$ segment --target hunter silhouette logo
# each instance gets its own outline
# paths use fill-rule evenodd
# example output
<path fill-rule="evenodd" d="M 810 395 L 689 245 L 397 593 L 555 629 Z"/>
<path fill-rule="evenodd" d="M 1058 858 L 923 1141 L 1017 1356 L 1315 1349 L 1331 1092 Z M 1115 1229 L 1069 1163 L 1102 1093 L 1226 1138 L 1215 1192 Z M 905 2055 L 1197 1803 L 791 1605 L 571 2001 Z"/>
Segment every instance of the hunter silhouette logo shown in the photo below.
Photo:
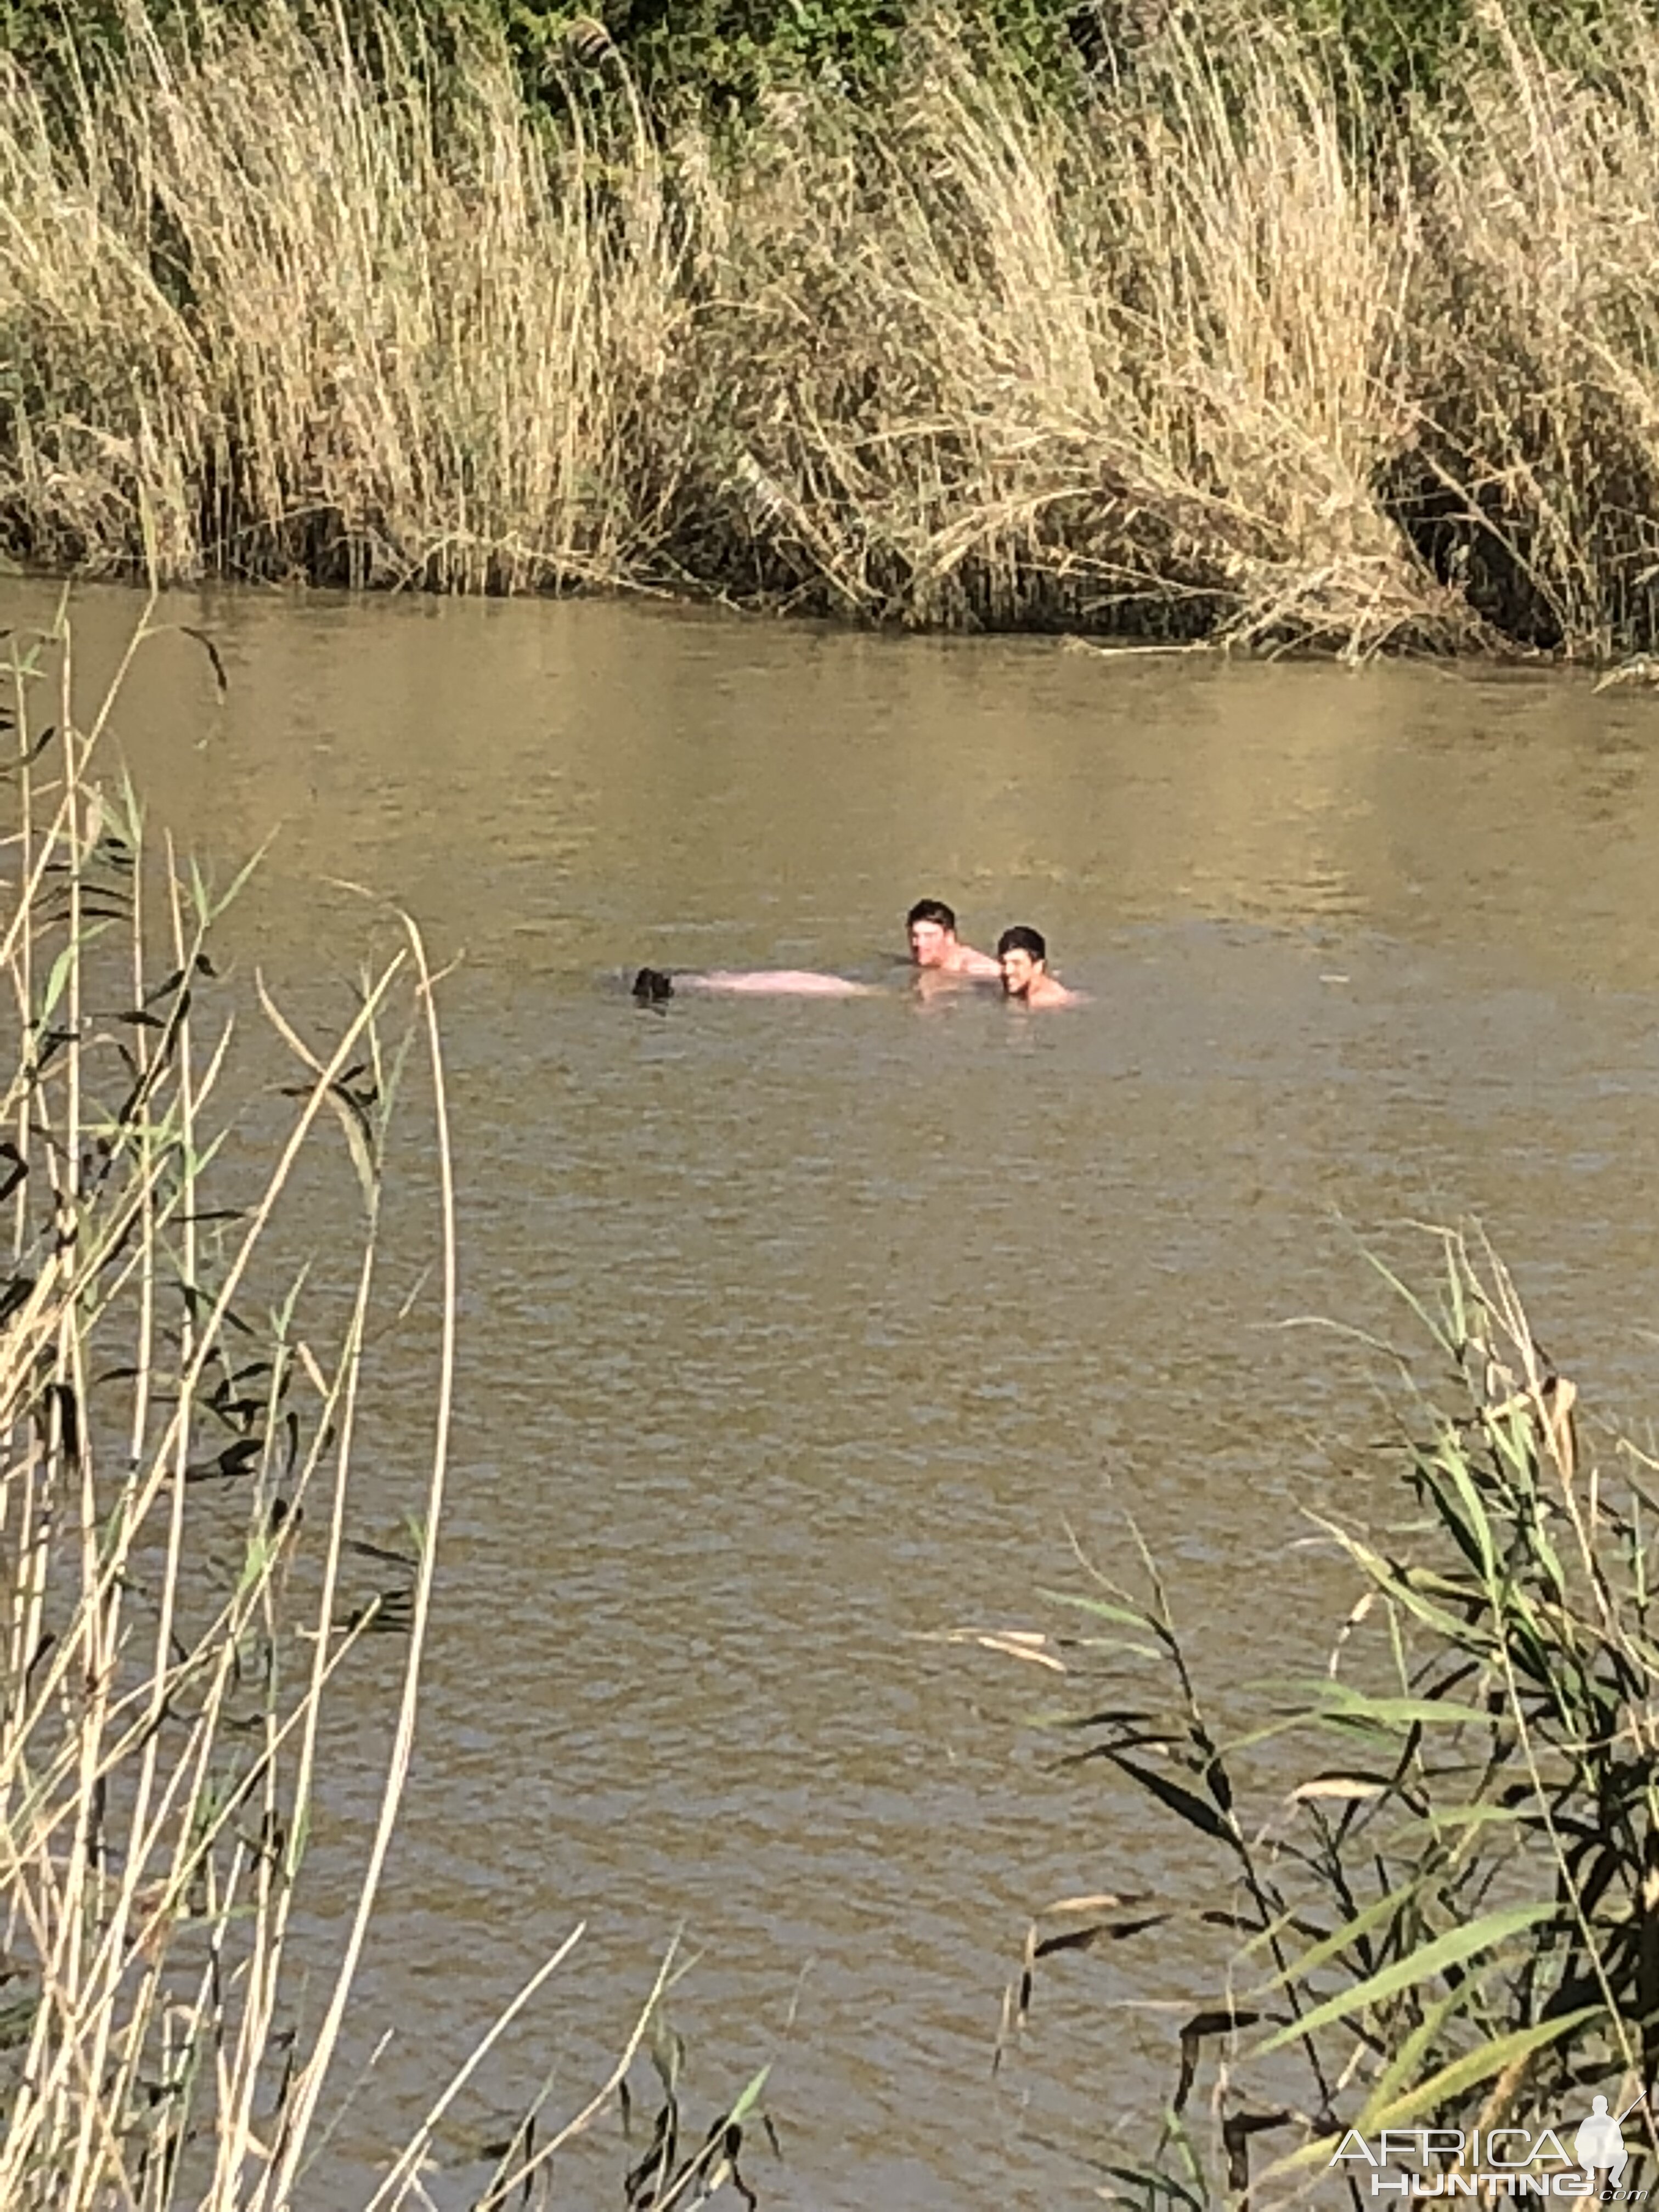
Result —
<path fill-rule="evenodd" d="M 1620 2186 L 1631 2156 L 1623 2142 L 1622 2125 L 1645 2100 L 1645 2091 L 1617 2118 L 1610 2114 L 1606 2095 L 1594 2097 L 1591 2112 L 1577 2125 L 1570 2154 L 1557 2129 L 1494 2128 L 1485 2131 L 1443 2129 L 1390 2130 L 1370 2139 L 1351 2129 L 1328 2162 L 1352 2173 L 1354 2163 L 1363 2161 L 1370 2167 L 1370 2195 L 1395 2192 L 1409 2198 L 1494 2196 L 1589 2198 L 1599 2193 L 1604 2202 L 1640 2203 L 1649 2193 Z M 1440 2170 L 1424 2172 L 1433 2162 Z"/>
<path fill-rule="evenodd" d="M 1636 2108 L 1633 2105 L 1619 2120 L 1608 2115 L 1607 2097 L 1599 2094 L 1593 2099 L 1592 2114 L 1579 2125 L 1573 2145 L 1579 2166 L 1588 2172 L 1606 2170 L 1609 2186 L 1617 2189 L 1629 2157 L 1622 2141 L 1622 2119 Z"/>

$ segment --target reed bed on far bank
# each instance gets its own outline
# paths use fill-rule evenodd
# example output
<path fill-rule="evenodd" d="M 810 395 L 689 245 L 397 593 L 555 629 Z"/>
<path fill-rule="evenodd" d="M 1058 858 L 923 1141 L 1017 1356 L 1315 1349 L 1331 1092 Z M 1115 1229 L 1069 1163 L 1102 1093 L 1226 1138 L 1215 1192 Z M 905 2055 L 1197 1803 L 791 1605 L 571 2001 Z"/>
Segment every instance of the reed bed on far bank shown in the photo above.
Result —
<path fill-rule="evenodd" d="M 1172 17 L 1123 70 L 1060 106 L 921 23 L 885 101 L 864 107 L 829 84 L 775 94 L 741 135 L 647 117 L 599 25 L 578 27 L 553 106 L 529 106 L 506 53 L 481 46 L 441 66 L 384 23 L 357 52 L 274 4 L 256 33 L 205 15 L 186 49 L 133 15 L 121 58 L 88 51 L 72 95 L 0 64 L 0 543 L 19 559 L 106 574 L 156 560 L 162 572 L 471 591 L 641 586 L 909 625 L 1048 628 L 1336 650 L 1526 647 L 1597 659 L 1659 640 L 1659 29 L 1633 8 L 1605 27 L 1606 69 L 1552 64 L 1497 1 L 1430 105 L 1369 125 L 1314 51 L 1227 11 L 1201 36 Z"/>

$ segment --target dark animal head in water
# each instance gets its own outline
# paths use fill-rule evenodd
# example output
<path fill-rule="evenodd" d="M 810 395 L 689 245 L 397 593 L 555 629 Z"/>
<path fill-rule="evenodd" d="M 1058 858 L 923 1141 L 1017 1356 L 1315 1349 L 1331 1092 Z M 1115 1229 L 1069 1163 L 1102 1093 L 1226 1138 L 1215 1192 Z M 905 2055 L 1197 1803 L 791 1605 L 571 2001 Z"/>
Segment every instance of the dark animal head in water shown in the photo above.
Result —
<path fill-rule="evenodd" d="M 638 1004 L 652 1006 L 660 1005 L 673 995 L 673 986 L 671 975 L 647 966 L 638 971 L 632 987 L 632 995 Z"/>

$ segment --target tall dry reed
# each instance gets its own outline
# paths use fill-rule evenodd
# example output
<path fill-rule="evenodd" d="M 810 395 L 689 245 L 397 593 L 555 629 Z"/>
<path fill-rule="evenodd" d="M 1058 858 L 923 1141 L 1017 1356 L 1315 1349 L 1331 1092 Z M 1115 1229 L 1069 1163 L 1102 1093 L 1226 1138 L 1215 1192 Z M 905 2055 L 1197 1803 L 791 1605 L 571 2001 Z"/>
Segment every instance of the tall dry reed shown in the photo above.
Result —
<path fill-rule="evenodd" d="M 1592 82 L 1548 64 L 1532 40 L 1491 7 L 1487 53 L 1419 131 L 1421 198 L 1431 240 L 1413 315 L 1416 392 L 1424 428 L 1408 463 L 1419 504 L 1401 499 L 1426 543 L 1438 531 L 1471 599 L 1515 635 L 1595 658 L 1659 642 L 1659 29 L 1631 9 L 1609 29 L 1606 72 Z"/>
<path fill-rule="evenodd" d="M 579 32 L 552 106 L 529 106 L 504 53 L 482 46 L 441 70 L 384 26 L 362 54 L 301 25 L 277 1 L 256 35 L 205 17 L 188 49 L 166 46 L 138 13 L 119 63 L 88 56 L 68 106 L 11 69 L 0 78 L 0 544 L 47 564 L 110 571 L 139 564 L 146 508 L 161 571 L 469 589 L 665 586 L 871 620 L 1139 630 L 1347 651 L 1516 641 L 1600 655 L 1651 642 L 1659 31 L 1631 8 L 1599 75 L 1553 69 L 1492 0 L 1481 40 L 1431 106 L 1365 132 L 1324 58 L 1280 33 L 1165 25 L 1127 76 L 1063 110 L 967 55 L 945 28 L 921 29 L 889 100 L 868 112 L 829 86 L 777 95 L 740 142 L 650 123 L 598 26 Z"/>
<path fill-rule="evenodd" d="M 0 673 L 0 2202 L 19 2212 L 280 2212 L 331 2187 L 313 2167 L 348 2092 L 333 2081 L 359 1962 L 409 1774 L 447 1481 L 457 1255 L 447 1114 L 432 977 L 418 930 L 406 920 L 339 1036 L 313 1048 L 261 986 L 264 1010 L 298 1066 L 260 1176 L 225 1169 L 231 1008 L 208 945 L 224 898 L 149 835 L 135 793 L 102 762 L 122 672 L 90 716 L 77 714 L 71 638 L 64 628 L 35 641 L 10 637 Z M 423 1091 L 434 1170 L 433 1363 L 411 1415 L 431 1436 L 401 1553 L 363 1539 L 357 1431 L 369 1335 L 388 1333 L 379 1279 L 386 1138 L 395 1097 Z M 329 1814 L 329 1717 L 365 1713 L 349 1686 L 366 1638 L 397 1636 L 379 1802 L 346 1826 Z M 274 1256 L 295 1189 L 325 1146 L 360 1203 L 356 1252 L 327 1254 L 327 1298 Z M 444 2118 L 493 2046 L 572 1950 L 578 1928 L 534 1973 L 401 2144 L 388 2145 L 373 2212 L 421 2201 Z M 652 2014 L 649 2003 L 616 2069 L 574 2117 L 549 2124 L 545 2091 L 528 2112 L 478 2203 L 533 2202 L 558 2149 L 608 2106 Z M 313 1921 L 307 1955 L 295 1956 L 300 1914 Z M 331 1933 L 319 1956 L 319 1897 Z"/>
<path fill-rule="evenodd" d="M 162 578 L 202 572 L 472 590 L 613 579 L 636 556 L 638 422 L 678 319 L 658 159 L 642 129 L 604 172 L 579 131 L 550 152 L 532 129 L 505 61 L 485 57 L 442 89 L 387 28 L 372 77 L 343 44 L 313 43 L 279 5 L 258 37 L 207 25 L 191 56 L 170 55 L 140 15 L 121 68 L 91 55 L 77 113 L 55 128 L 43 92 L 13 71 L 0 82 L 0 320 L 7 427 L 3 503 L 14 543 L 51 564 L 104 569 L 132 563 L 147 504 Z"/>
<path fill-rule="evenodd" d="M 1146 627 L 1254 640 L 1288 634 L 1361 648 L 1403 633 L 1449 641 L 1468 627 L 1381 505 L 1374 488 L 1408 422 L 1401 331 L 1415 234 L 1376 218 L 1371 188 L 1349 173 L 1332 90 L 1288 47 L 1264 48 L 1241 83 L 1197 46 L 1171 41 L 1160 74 L 1080 119 L 1046 114 L 1018 85 L 978 76 L 946 46 L 923 48 L 910 88 L 826 173 L 808 117 L 778 120 L 793 141 L 734 185 L 728 289 L 706 374 L 730 428 L 720 477 L 741 496 L 739 518 L 776 588 L 872 616 L 929 623 Z"/>

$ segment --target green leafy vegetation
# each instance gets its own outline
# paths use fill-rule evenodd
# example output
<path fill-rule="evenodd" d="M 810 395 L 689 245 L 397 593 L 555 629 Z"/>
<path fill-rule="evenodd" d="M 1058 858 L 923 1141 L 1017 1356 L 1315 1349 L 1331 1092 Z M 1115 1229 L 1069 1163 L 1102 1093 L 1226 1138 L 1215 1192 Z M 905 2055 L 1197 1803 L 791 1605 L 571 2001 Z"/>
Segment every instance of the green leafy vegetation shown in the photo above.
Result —
<path fill-rule="evenodd" d="M 746 110 L 768 87 L 824 79 L 867 90 L 880 86 L 899 63 L 906 32 L 945 30 L 981 53 L 997 52 L 1055 97 L 1074 88 L 1079 71 L 1115 71 L 1161 35 L 1226 35 L 1243 27 L 1310 40 L 1382 106 L 1412 92 L 1433 88 L 1480 38 L 1487 19 L 1480 0 L 1228 0 L 1200 10 L 1172 0 L 392 0 L 389 11 L 401 27 L 447 54 L 472 40 L 501 38 L 520 63 L 526 86 L 534 94 L 578 25 L 598 24 L 654 97 L 695 97 Z M 67 35 L 121 48 L 137 21 L 131 0 L 93 0 L 68 10 L 57 0 L 0 0 L 0 44 L 26 55 L 62 51 Z M 1559 56 L 1589 50 L 1609 28 L 1616 33 L 1620 10 L 1600 0 L 1556 6 L 1533 0 L 1519 21 Z M 149 0 L 149 20 L 173 33 L 230 24 L 260 27 L 268 0 Z M 378 30 L 380 0 L 343 0 L 344 20 L 357 32 Z M 308 0 L 301 18 L 316 32 L 334 20 L 334 8 Z"/>
<path fill-rule="evenodd" d="M 1615 2114 L 1639 2104 L 1640 2157 L 1659 2148 L 1650 2103 L 1659 2070 L 1659 1769 L 1654 1738 L 1659 1525 L 1651 1458 L 1626 1442 L 1592 1449 L 1575 1388 L 1540 1352 L 1509 1277 L 1490 1252 L 1449 1235 L 1438 1306 L 1411 1297 L 1439 1373 L 1407 1391 L 1389 1488 L 1364 1523 L 1322 1517 L 1316 1526 L 1355 1572 L 1358 1591 L 1314 1681 L 1206 1693 L 1190 1662 L 1168 1592 L 1143 1545 L 1138 1587 L 1102 1576 L 1060 1598 L 1075 1624 L 1045 1636 L 980 1638 L 1066 1676 L 1068 1705 L 1054 1720 L 1074 1759 L 1153 1802 L 1194 1875 L 1149 1892 L 1066 1900 L 1035 1921 L 1008 2019 L 1018 2039 L 1038 1980 L 1076 1953 L 1110 1947 L 1116 1972 L 1133 1976 L 1137 1939 L 1180 1925 L 1214 1954 L 1214 1980 L 1177 2036 L 1174 2087 L 1159 2138 L 1107 2154 L 1115 2182 L 1143 2202 L 1214 2202 L 1251 2185 L 1253 2203 L 1287 2201 L 1322 2180 L 1349 2131 L 1559 2127 L 1589 2112 L 1591 2089 L 1616 2089 Z M 1419 2170 L 1473 2170 L 1449 2133 Z"/>

